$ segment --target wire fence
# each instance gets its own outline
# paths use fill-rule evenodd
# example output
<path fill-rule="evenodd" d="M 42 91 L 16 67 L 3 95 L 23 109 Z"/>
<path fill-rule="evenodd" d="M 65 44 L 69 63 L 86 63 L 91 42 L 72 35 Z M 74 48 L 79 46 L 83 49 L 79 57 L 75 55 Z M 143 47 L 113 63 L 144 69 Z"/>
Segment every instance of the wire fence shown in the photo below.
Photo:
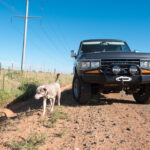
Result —
<path fill-rule="evenodd" d="M 61 73 L 65 73 L 66 72 L 61 72 L 61 71 L 55 68 L 48 67 L 43 65 L 44 66 L 40 65 L 42 66 L 38 66 L 27 64 L 25 65 L 24 66 L 24 71 L 33 72 L 43 72 L 52 73 L 56 74 L 57 72 Z M 12 70 L 12 71 L 19 70 L 17 71 L 21 70 L 21 64 L 14 62 L 0 62 L 0 67 L 1 69 Z"/>

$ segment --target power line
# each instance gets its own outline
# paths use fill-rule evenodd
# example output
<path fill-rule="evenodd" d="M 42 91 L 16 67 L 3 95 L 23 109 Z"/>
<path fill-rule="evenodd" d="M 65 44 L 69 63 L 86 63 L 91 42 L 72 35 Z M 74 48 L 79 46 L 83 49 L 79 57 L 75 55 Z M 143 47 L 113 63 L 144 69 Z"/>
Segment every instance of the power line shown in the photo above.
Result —
<path fill-rule="evenodd" d="M 44 29 L 46 28 L 41 27 L 42 31 L 50 42 L 52 43 L 54 48 L 55 48 L 57 53 L 58 53 L 59 48 L 58 47 L 55 43 L 54 45 L 54 42 L 50 36 L 49 37 L 49 33 Z M 26 28 L 24 32 L 24 38 L 25 42 L 23 42 L 24 44 L 23 46 L 22 57 L 21 70 L 23 70 L 23 68 L 24 60 L 23 60 L 25 56 L 25 52 L 24 50 L 26 47 L 26 36 L 28 35 L 25 35 L 25 32 L 27 32 L 27 25 L 25 25 L 25 29 Z M 26 21 L 26 18 L 28 22 L 28 18 L 39 18 L 38 16 L 36 17 L 32 16 L 28 16 L 28 14 L 27 9 L 29 5 L 28 6 L 26 2 L 26 16 L 12 16 L 14 17 L 18 17 L 25 18 Z M 19 14 L 20 14 L 15 8 L 10 6 L 10 5 L 6 3 L 1 0 L 0 1 L 1 3 L 13 11 L 18 13 Z M 21 35 L 23 34 L 19 31 L 19 33 L 17 29 L 15 26 L 14 26 L 13 26 L 17 32 Z M 37 48 L 37 44 L 34 43 L 34 41 L 31 43 L 34 44 Z M 57 58 L 58 59 L 57 55 L 55 58 L 54 56 L 55 62 Z M 12 0 L 12 6 L 14 6 L 14 2 Z M 29 23 L 25 21 L 25 24 Z M 27 0 L 25 1 L 29 2 L 29 0 Z M 39 46 L 38 49 L 40 49 Z M 60 61 L 63 59 L 59 60 Z"/>
<path fill-rule="evenodd" d="M 47 15 L 43 10 L 44 10 L 43 7 L 44 0 L 40 0 L 42 1 L 41 6 L 41 10 L 45 16 L 48 24 L 51 28 L 53 30 L 51 30 L 54 34 L 59 40 L 60 41 L 62 42 L 62 46 L 65 50 L 68 49 L 67 44 L 68 46 L 68 41 L 67 43 L 63 35 L 63 37 L 61 36 L 64 34 L 61 34 L 63 33 L 59 34 L 50 21 L 49 17 Z M 33 1 L 36 6 L 38 7 L 36 3 Z M 54 20 L 53 19 L 53 21 L 54 21 Z M 56 22 L 55 21 L 55 23 L 56 23 Z M 57 24 L 57 26 L 58 26 L 58 25 Z M 59 30 L 59 32 L 60 32 L 60 31 Z"/>
<path fill-rule="evenodd" d="M 45 34 L 48 39 L 53 45 L 53 48 L 57 49 L 56 50 L 56 52 L 59 52 L 57 50 L 59 50 L 57 46 L 54 44 L 53 43 L 55 42 L 51 42 L 53 40 L 51 39 L 50 38 L 50 37 L 48 33 L 47 33 L 45 29 L 42 28 L 43 33 Z M 41 52 L 41 48 L 39 48 L 39 47 L 35 42 L 33 39 L 32 43 L 35 47 L 39 49 L 39 52 Z M 21 35 L 22 35 L 21 31 L 17 31 L 19 30 L 14 26 L 11 26 Z M 38 16 L 32 17 L 34 16 L 28 16 L 28 18 L 40 18 Z M 41 39 L 40 36 L 35 36 L 39 38 L 40 38 L 40 42 L 41 41 L 44 39 L 41 40 Z M 14 7 L 13 11 L 15 11 L 19 13 Z M 24 16 L 20 16 L 19 17 L 24 18 Z M 13 16 L 13 17 L 17 17 L 19 16 Z M 49 55 L 48 52 L 46 56 Z M 56 56 L 55 61 L 57 58 Z M 35 30 L 30 30 L 33 31 Z M 35 32 L 34 31 L 34 33 L 35 33 Z M 42 43 L 43 43 L 44 42 L 42 42 Z M 45 53 L 44 52 L 44 54 L 45 54 Z M 52 59 L 52 58 L 51 57 L 51 59 Z"/>

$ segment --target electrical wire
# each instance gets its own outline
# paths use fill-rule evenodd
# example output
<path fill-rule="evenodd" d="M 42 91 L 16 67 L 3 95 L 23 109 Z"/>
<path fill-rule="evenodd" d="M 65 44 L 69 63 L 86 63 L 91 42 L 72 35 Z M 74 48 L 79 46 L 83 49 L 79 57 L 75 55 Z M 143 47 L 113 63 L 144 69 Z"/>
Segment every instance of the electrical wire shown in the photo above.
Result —
<path fill-rule="evenodd" d="M 65 53 L 68 48 L 69 50 L 68 46 L 67 48 L 68 42 L 66 42 L 64 36 L 62 37 L 63 34 L 62 33 L 60 34 L 56 31 L 58 31 L 58 29 L 56 30 L 54 26 L 52 24 L 49 18 L 45 12 L 43 7 L 42 6 L 43 10 L 42 8 L 41 10 L 46 18 L 47 22 L 49 26 L 50 27 L 52 27 L 50 29 L 54 34 L 57 38 L 58 39 L 60 39 L 58 40 L 62 42 L 62 45 L 65 51 Z M 33 1 L 36 6 L 38 7 L 36 3 L 34 2 L 36 1 Z M 44 0 L 41 1 L 44 3 Z M 60 29 L 59 32 L 61 32 Z M 54 18 L 53 21 L 54 23 Z"/>
<path fill-rule="evenodd" d="M 50 42 L 53 44 L 53 49 L 54 47 L 57 53 L 58 53 L 59 48 L 58 47 L 55 43 L 54 45 L 54 40 L 53 42 L 52 37 L 51 39 L 48 33 L 45 29 L 46 28 L 41 27 L 42 31 L 45 35 L 49 41 Z M 14 7 L 14 6 L 13 7 L 8 4 L 2 0 L 0 0 L 0 4 L 1 3 L 8 8 L 17 13 L 20 14 Z M 39 48 L 39 46 L 34 42 L 36 41 L 32 40 L 32 44 L 40 51 L 38 52 L 41 52 L 41 48 Z M 19 33 L 19 35 L 23 36 L 22 35 L 23 33 L 22 32 L 17 29 L 19 28 L 16 28 L 16 27 L 12 25 L 12 26 L 15 30 L 15 31 Z M 46 52 L 46 54 L 44 50 L 44 53 L 41 54 L 45 54 L 46 56 L 50 55 Z M 54 57 L 54 61 L 57 61 L 55 60 L 59 57 Z M 13 4 L 14 5 L 14 1 L 12 1 L 12 6 Z M 35 37 L 39 37 L 41 36 L 37 36 Z M 51 59 L 52 61 L 52 58 Z M 60 59 L 59 60 L 60 62 Z"/>

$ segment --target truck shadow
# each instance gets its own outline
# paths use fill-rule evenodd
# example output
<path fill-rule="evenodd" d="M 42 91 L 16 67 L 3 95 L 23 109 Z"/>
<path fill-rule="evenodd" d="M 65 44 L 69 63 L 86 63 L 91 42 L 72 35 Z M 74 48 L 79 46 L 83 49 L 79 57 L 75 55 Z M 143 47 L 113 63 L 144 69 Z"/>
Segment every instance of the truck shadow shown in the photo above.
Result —
<path fill-rule="evenodd" d="M 128 100 L 124 98 L 122 99 L 120 99 L 108 98 L 103 95 L 99 94 L 97 95 L 96 95 L 92 97 L 87 105 L 110 105 L 114 103 L 130 104 L 137 104 L 134 100 L 130 99 L 132 100 Z M 72 93 L 72 90 L 70 89 L 65 91 L 62 94 L 61 104 L 64 106 L 76 106 L 80 105 L 73 99 Z"/>
<path fill-rule="evenodd" d="M 14 113 L 18 113 L 32 111 L 40 109 L 42 109 L 43 101 L 42 99 L 38 100 L 33 99 L 35 98 L 30 98 L 25 101 L 21 102 L 18 101 L 18 102 L 14 104 L 12 103 L 7 105 L 7 109 L 8 108 L 14 112 Z M 136 104 L 136 102 L 132 100 L 117 99 L 113 99 L 107 98 L 103 95 L 99 95 L 101 94 L 94 96 L 87 105 L 110 105 L 114 103 L 131 104 Z M 72 93 L 72 90 L 70 89 L 63 91 L 61 95 L 61 105 L 64 106 L 68 106 L 75 107 L 80 105 L 73 99 Z M 57 104 L 57 99 L 56 101 L 56 106 Z"/>

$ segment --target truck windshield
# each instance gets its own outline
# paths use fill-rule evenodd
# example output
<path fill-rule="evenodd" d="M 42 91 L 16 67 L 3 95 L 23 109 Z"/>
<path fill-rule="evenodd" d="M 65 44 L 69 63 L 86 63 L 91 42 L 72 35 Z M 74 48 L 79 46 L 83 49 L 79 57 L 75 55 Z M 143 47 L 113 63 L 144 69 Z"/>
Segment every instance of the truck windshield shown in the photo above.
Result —
<path fill-rule="evenodd" d="M 112 42 L 96 41 L 92 42 L 94 41 L 90 42 L 84 42 L 82 43 L 80 52 L 83 53 L 89 53 L 104 52 L 130 52 L 130 50 L 127 45 L 123 42 Z"/>

